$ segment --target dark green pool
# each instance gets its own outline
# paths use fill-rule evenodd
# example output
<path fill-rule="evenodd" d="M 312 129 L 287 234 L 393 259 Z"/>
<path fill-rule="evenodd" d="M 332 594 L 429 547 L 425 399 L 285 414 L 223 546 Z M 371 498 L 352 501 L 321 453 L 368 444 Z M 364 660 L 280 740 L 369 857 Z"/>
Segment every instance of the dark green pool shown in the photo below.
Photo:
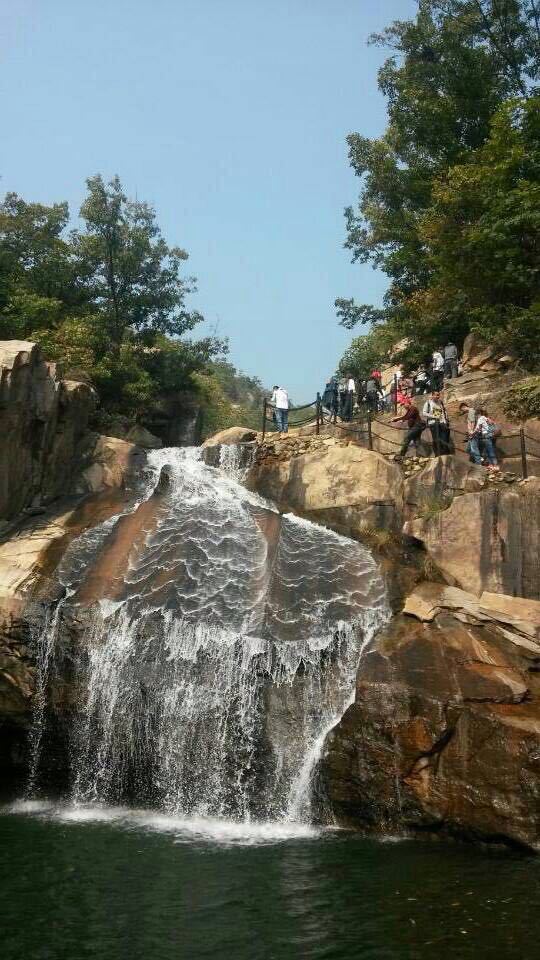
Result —
<path fill-rule="evenodd" d="M 229 960 L 284 960 L 311 958 L 394 960 L 398 958 L 500 960 L 535 958 L 540 955 L 540 860 L 445 844 L 414 842 L 377 842 L 346 833 L 300 831 L 290 828 L 239 831 L 225 825 L 190 825 L 142 812 L 134 815 L 110 810 L 71 815 L 44 810 L 22 813 L 4 809 L 0 816 L 1 960 L 158 960 L 215 958 Z"/>

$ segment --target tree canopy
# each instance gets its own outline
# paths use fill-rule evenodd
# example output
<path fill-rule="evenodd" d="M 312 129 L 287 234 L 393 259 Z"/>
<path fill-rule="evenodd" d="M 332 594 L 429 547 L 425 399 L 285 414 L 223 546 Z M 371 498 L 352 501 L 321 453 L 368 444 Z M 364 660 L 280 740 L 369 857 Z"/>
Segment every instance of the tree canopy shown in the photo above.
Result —
<path fill-rule="evenodd" d="M 416 19 L 396 22 L 371 42 L 391 47 L 392 53 L 379 72 L 379 86 L 388 102 L 388 125 L 382 137 L 371 140 L 355 132 L 348 137 L 350 163 L 363 184 L 358 207 L 346 209 L 347 243 L 354 261 L 370 262 L 388 274 L 389 284 L 382 310 L 343 297 L 335 301 L 339 320 L 347 329 L 366 322 L 379 331 L 375 341 L 380 345 L 408 337 L 410 356 L 419 359 L 446 338 L 461 340 L 473 328 L 517 351 L 530 366 L 538 365 L 538 232 L 540 212 L 538 153 L 538 123 L 540 64 L 540 6 L 533 0 L 420 0 Z"/>
<path fill-rule="evenodd" d="M 212 360 L 226 353 L 226 343 L 212 336 L 194 340 L 185 338 L 203 318 L 197 311 L 187 309 L 188 296 L 195 290 L 195 279 L 181 274 L 188 254 L 178 247 L 169 247 L 162 235 L 153 210 L 148 204 L 128 199 L 117 176 L 107 184 L 100 175 L 87 179 L 87 194 L 79 212 L 83 227 L 69 229 L 68 203 L 48 205 L 27 202 L 12 192 L 6 195 L 0 207 L 0 337 L 39 340 L 48 358 L 59 361 L 65 373 L 85 374 L 96 384 L 106 411 L 136 416 L 159 392 L 197 387 L 191 375 L 207 370 Z"/>

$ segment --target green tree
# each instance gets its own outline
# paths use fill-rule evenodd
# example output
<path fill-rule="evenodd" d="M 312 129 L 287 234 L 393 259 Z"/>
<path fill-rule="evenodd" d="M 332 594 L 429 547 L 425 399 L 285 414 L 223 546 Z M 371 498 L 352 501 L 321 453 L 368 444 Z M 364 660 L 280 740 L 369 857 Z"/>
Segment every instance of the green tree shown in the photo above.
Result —
<path fill-rule="evenodd" d="M 88 194 L 79 212 L 85 223 L 85 231 L 73 231 L 71 238 L 74 251 L 92 301 L 96 304 L 104 321 L 111 346 L 117 353 L 126 336 L 134 337 L 148 345 L 152 344 L 157 333 L 178 337 L 193 329 L 203 317 L 196 311 L 189 312 L 185 306 L 186 296 L 195 290 L 194 278 L 182 278 L 179 271 L 189 256 L 183 249 L 167 246 L 156 221 L 155 212 L 147 203 L 129 200 L 124 193 L 118 176 L 105 185 L 101 175 L 87 179 Z"/>
<path fill-rule="evenodd" d="M 440 212 L 442 184 L 453 182 L 449 171 L 466 166 L 490 139 L 493 118 L 502 103 L 517 96 L 532 99 L 540 76 L 540 20 L 537 0 L 420 0 L 416 19 L 396 22 L 371 42 L 391 47 L 393 52 L 379 72 L 379 86 L 388 101 L 388 126 L 383 136 L 372 140 L 355 133 L 348 137 L 350 164 L 363 183 L 358 207 L 346 209 L 347 246 L 355 262 L 371 262 L 387 273 L 390 281 L 382 311 L 344 299 L 335 301 L 341 324 L 351 329 L 356 323 L 370 323 L 387 328 L 395 341 L 408 336 L 412 354 L 418 355 L 441 343 L 444 338 L 463 339 L 472 324 L 487 322 L 488 312 L 471 316 L 471 298 L 464 287 L 464 270 L 452 285 L 450 264 L 445 276 L 447 294 L 443 296 L 443 248 L 435 252 L 428 225 L 436 223 Z"/>

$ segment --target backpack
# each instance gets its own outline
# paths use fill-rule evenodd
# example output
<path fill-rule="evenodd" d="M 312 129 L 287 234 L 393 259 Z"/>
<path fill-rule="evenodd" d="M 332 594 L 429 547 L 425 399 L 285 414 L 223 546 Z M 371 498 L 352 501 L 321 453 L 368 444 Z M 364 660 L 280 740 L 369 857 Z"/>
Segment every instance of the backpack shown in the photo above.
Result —
<path fill-rule="evenodd" d="M 497 438 L 501 437 L 502 433 L 500 426 L 496 423 L 492 421 L 488 425 L 487 433 L 487 437 L 493 440 L 497 439 Z"/>

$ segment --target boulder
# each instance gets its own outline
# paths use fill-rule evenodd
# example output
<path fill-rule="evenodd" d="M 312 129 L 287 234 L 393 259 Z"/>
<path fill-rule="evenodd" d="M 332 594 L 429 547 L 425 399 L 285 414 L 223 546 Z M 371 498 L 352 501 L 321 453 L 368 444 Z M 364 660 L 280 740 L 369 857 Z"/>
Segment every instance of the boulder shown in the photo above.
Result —
<path fill-rule="evenodd" d="M 487 474 L 484 468 L 472 464 L 467 460 L 451 455 L 430 459 L 424 468 L 406 481 L 404 491 L 405 510 L 407 516 L 414 517 L 429 504 L 438 499 L 442 502 L 446 499 L 465 492 L 476 492 L 482 490 L 487 484 Z"/>
<path fill-rule="evenodd" d="M 221 431 L 206 439 L 202 447 L 206 447 L 224 445 L 231 445 L 245 443 L 254 441 L 257 436 L 256 432 L 248 428 L 237 426 Z"/>
<path fill-rule="evenodd" d="M 133 443 L 114 437 L 98 435 L 94 440 L 93 446 L 87 456 L 87 464 L 81 475 L 76 488 L 76 493 L 96 493 L 113 488 L 123 489 L 136 479 L 145 465 L 146 459 L 144 451 Z"/>
<path fill-rule="evenodd" d="M 317 448 L 295 457 L 275 457 L 258 462 L 250 472 L 249 485 L 285 509 L 291 509 L 326 523 L 343 532 L 354 535 L 359 533 L 367 521 L 377 526 L 395 527 L 401 512 L 403 495 L 403 482 L 401 469 L 377 453 L 352 445 L 346 447 L 321 443 Z"/>
<path fill-rule="evenodd" d="M 143 449 L 160 449 L 163 445 L 162 440 L 154 435 L 142 425 L 136 423 L 128 432 L 126 438 L 128 441 Z"/>
<path fill-rule="evenodd" d="M 320 790 L 340 822 L 380 832 L 441 833 L 521 844 L 536 849 L 540 841 L 540 679 L 536 670 L 540 659 L 540 643 L 510 643 L 507 629 L 480 612 L 478 622 L 471 621 L 466 606 L 477 601 L 429 584 L 444 595 L 423 596 L 420 617 L 401 615 L 390 622 L 361 661 L 355 701 L 326 739 L 319 770 Z M 460 609 L 466 613 L 466 623 L 459 619 Z M 426 620 L 423 614 L 435 603 Z M 522 636 L 512 627 L 512 636 Z"/>
<path fill-rule="evenodd" d="M 419 518 L 405 523 L 403 533 L 421 542 L 432 559 L 448 581 L 478 595 L 486 591 L 517 596 L 536 600 L 540 599 L 540 578 L 538 574 L 538 554 L 540 547 L 540 480 L 535 477 L 509 488 L 505 485 L 477 493 L 468 493 L 455 498 L 449 507 L 426 519 Z"/>
<path fill-rule="evenodd" d="M 462 360 L 464 368 L 469 371 L 473 371 L 480 370 L 489 372 L 503 370 L 511 365 L 515 362 L 515 358 L 505 353 L 492 344 L 487 344 L 477 333 L 471 333 L 466 337 L 463 347 Z"/>

